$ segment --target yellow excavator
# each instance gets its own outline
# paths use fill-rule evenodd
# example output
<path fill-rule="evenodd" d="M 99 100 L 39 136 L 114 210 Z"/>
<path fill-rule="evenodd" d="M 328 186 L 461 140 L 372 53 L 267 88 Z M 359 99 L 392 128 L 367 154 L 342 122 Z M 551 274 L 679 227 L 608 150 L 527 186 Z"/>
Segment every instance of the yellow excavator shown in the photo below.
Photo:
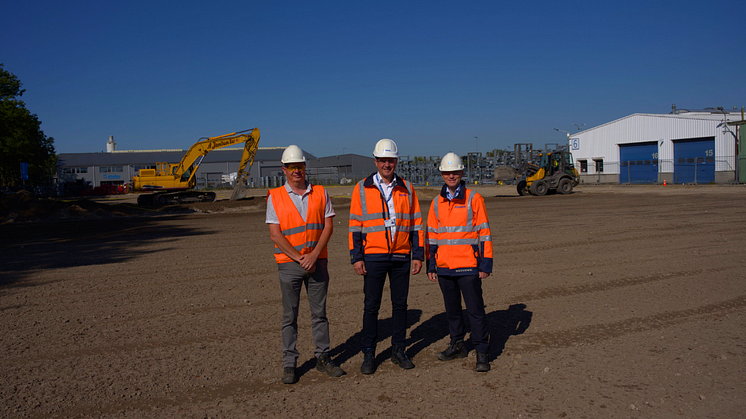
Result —
<path fill-rule="evenodd" d="M 245 144 L 237 175 L 235 188 L 230 200 L 242 199 L 246 194 L 246 179 L 249 174 L 258 146 L 260 135 L 259 128 L 232 133 L 216 137 L 202 138 L 189 149 L 178 164 L 163 162 L 156 163 L 156 169 L 141 169 L 137 175 L 133 177 L 133 187 L 134 191 L 151 192 L 141 194 L 138 198 L 138 205 L 161 205 L 200 202 L 213 202 L 217 195 L 211 191 L 202 191 L 193 189 L 196 183 L 195 174 L 204 157 L 212 150 L 241 143 Z"/>

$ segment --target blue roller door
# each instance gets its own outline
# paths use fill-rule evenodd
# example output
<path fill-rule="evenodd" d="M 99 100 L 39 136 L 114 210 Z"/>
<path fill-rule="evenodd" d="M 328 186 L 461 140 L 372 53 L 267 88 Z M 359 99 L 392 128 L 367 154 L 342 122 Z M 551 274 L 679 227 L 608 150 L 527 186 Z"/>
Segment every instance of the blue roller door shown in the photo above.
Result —
<path fill-rule="evenodd" d="M 654 183 L 658 181 L 658 142 L 652 142 L 628 144 L 620 144 L 620 183 L 631 183 L 635 184 L 644 183 Z"/>
<path fill-rule="evenodd" d="M 714 136 L 708 138 L 702 138 L 682 140 L 674 140 L 674 181 L 677 183 L 707 183 L 714 182 L 715 176 Z"/>

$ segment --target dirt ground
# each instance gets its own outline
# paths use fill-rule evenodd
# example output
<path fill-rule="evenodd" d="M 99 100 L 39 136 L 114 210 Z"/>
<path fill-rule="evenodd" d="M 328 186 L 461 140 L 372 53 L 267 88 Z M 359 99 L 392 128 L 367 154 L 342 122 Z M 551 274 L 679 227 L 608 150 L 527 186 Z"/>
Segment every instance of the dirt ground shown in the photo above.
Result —
<path fill-rule="evenodd" d="M 17 210 L 0 225 L 0 325 L 2 358 L 0 362 L 0 416 L 12 418 L 89 417 L 120 418 L 354 417 L 587 418 L 738 418 L 746 411 L 746 274 L 746 189 L 742 186 L 580 186 L 569 196 L 519 197 L 512 187 L 485 187 L 477 189 L 485 196 L 495 244 L 495 272 L 483 285 L 491 334 L 490 373 L 474 373 L 475 357 L 443 363 L 435 355 L 448 345 L 447 328 L 440 289 L 423 274 L 411 277 L 407 349 L 417 368 L 404 371 L 390 362 L 391 302 L 384 293 L 377 373 L 361 376 L 359 342 L 363 306 L 362 279 L 354 275 L 348 259 L 347 228 L 350 187 L 330 188 L 336 207 L 335 231 L 329 246 L 331 282 L 328 301 L 334 359 L 348 372 L 343 378 L 331 378 L 315 370 L 308 307 L 304 299 L 299 320 L 300 383 L 281 385 L 280 295 L 272 247 L 264 221 L 264 191 L 252 191 L 256 198 L 164 210 L 133 209 L 128 197 L 113 198 L 104 204 L 130 211 L 78 210 L 28 221 Z M 436 189 L 419 188 L 424 213 Z"/>

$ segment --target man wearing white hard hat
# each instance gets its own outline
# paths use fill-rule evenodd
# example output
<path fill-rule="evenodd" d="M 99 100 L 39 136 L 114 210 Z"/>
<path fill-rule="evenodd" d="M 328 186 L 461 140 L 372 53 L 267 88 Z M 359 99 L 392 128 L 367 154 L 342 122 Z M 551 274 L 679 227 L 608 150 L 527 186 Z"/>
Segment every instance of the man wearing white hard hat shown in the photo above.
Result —
<path fill-rule="evenodd" d="M 396 175 L 395 171 L 399 155 L 396 143 L 389 139 L 381 139 L 376 145 L 373 153 L 377 171 L 358 183 L 353 190 L 349 221 L 349 248 L 354 271 L 364 277 L 364 307 L 362 337 L 363 362 L 360 369 L 363 374 L 375 373 L 375 352 L 378 339 L 378 316 L 385 282 L 388 275 L 391 295 L 393 328 L 391 340 L 392 344 L 391 361 L 404 369 L 414 368 L 414 364 L 405 351 L 407 316 L 407 304 L 410 274 L 417 274 L 421 269 L 424 256 L 424 232 L 419 203 L 411 183 Z"/>
<path fill-rule="evenodd" d="M 283 172 L 287 180 L 284 186 L 268 191 L 266 219 L 270 232 L 270 237 L 275 244 L 274 253 L 278 267 L 283 308 L 282 329 L 283 373 L 281 381 L 286 384 L 292 384 L 298 381 L 296 370 L 299 353 L 296 348 L 297 334 L 297 321 L 301 290 L 305 284 L 310 308 L 317 369 L 336 378 L 346 373 L 330 359 L 329 323 L 326 314 L 326 303 L 329 280 L 327 257 L 327 244 L 333 232 L 333 218 L 335 214 L 331 201 L 323 186 L 313 185 L 306 181 L 306 159 L 301 149 L 295 145 L 289 145 L 282 154 Z"/>
<path fill-rule="evenodd" d="M 459 156 L 452 152 L 446 154 L 441 161 L 440 169 L 444 184 L 439 195 L 435 197 L 430 207 L 427 224 L 427 271 L 429 280 L 439 283 L 443 295 L 450 335 L 450 344 L 447 349 L 437 355 L 438 359 L 445 361 L 466 357 L 468 353 L 464 342 L 466 331 L 461 301 L 462 294 L 471 328 L 471 340 L 476 352 L 476 372 L 490 371 L 488 356 L 489 336 L 482 292 L 482 280 L 488 277 L 492 271 L 493 253 L 491 233 L 483 197 L 478 193 L 467 188 L 462 179 L 464 166 Z"/>

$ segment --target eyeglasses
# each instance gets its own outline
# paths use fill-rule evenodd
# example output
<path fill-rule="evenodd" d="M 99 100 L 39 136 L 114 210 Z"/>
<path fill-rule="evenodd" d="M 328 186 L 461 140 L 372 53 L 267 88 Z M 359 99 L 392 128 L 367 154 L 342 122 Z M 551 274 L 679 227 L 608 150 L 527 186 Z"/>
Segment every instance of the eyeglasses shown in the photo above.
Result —
<path fill-rule="evenodd" d="M 290 172 L 298 171 L 302 171 L 305 169 L 305 165 L 286 165 L 285 168 L 286 169 Z"/>

